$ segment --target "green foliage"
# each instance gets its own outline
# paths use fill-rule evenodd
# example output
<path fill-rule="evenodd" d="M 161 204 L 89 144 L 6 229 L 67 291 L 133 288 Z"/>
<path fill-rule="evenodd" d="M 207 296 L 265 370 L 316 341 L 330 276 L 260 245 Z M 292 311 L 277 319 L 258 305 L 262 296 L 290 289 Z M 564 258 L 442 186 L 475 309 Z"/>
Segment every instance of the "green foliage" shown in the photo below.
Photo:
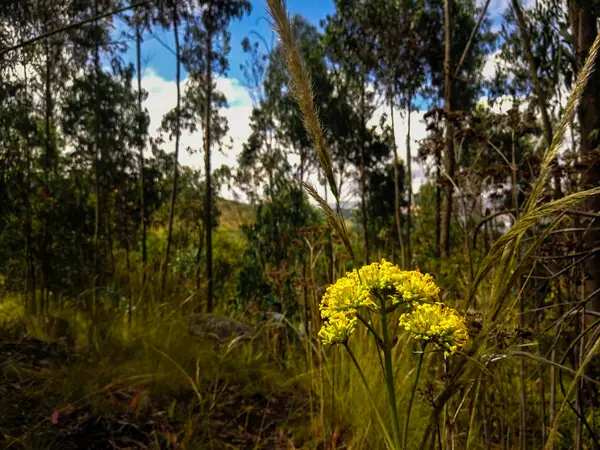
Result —
<path fill-rule="evenodd" d="M 303 230 L 319 221 L 318 212 L 309 204 L 306 196 L 300 187 L 282 179 L 276 185 L 267 200 L 257 205 L 255 224 L 242 228 L 248 245 L 242 259 L 242 266 L 239 272 L 236 301 L 237 307 L 264 319 L 267 312 L 274 311 L 285 313 L 291 319 L 300 310 L 300 298 L 294 285 L 298 282 L 306 282 L 302 278 L 302 265 L 306 264 L 308 250 L 303 237 Z"/>

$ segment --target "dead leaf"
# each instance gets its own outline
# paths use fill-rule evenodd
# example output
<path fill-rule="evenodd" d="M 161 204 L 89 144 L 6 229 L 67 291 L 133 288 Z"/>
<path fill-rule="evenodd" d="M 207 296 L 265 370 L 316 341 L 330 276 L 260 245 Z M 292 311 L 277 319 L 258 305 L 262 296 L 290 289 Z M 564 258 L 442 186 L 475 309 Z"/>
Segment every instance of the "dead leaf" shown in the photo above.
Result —
<path fill-rule="evenodd" d="M 140 394 L 139 392 L 135 394 L 135 395 L 130 402 L 128 406 L 129 411 L 131 412 L 135 412 L 138 401 Z"/>
<path fill-rule="evenodd" d="M 108 439 L 108 443 L 112 446 L 113 449 L 117 450 L 121 450 L 121 447 L 120 447 L 110 439 Z"/>

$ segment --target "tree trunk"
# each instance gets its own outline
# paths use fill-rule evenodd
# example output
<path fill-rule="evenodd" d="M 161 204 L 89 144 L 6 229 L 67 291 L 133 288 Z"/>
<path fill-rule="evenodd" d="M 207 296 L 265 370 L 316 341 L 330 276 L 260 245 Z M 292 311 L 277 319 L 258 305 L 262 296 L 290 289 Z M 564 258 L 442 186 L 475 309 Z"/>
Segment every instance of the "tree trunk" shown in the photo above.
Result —
<path fill-rule="evenodd" d="M 142 85 L 141 62 L 141 43 L 142 39 L 141 26 L 136 19 L 136 54 L 137 74 L 138 96 L 139 131 L 138 129 L 140 141 L 139 156 L 140 172 L 139 176 L 140 182 L 140 217 L 142 236 L 141 235 L 142 247 L 142 290 L 146 282 L 147 248 L 147 230 L 145 208 L 145 195 L 144 162 L 144 142 L 142 138 L 143 132 L 141 121 L 143 110 L 143 96 Z"/>
<path fill-rule="evenodd" d="M 98 301 L 98 297 L 97 292 L 100 273 L 99 236 L 101 225 L 101 213 L 100 170 L 100 121 L 101 115 L 99 87 L 99 79 L 101 71 L 100 60 L 100 48 L 99 23 L 95 20 L 94 52 L 94 71 L 95 75 L 94 86 L 95 129 L 95 134 L 92 147 L 94 172 L 94 182 L 95 205 L 93 245 L 93 264 L 94 266 L 92 288 L 92 314 L 94 324 L 97 317 Z M 98 16 L 99 11 L 98 4 L 99 0 L 94 0 L 94 16 Z"/>
<path fill-rule="evenodd" d="M 49 298 L 50 244 L 50 206 L 52 202 L 50 183 L 51 161 L 53 156 L 52 145 L 52 136 L 51 132 L 53 115 L 53 101 L 51 87 L 51 67 L 52 63 L 50 53 L 50 45 L 49 38 L 44 39 L 45 67 L 45 142 L 44 165 L 44 183 L 47 197 L 43 209 L 44 213 L 43 228 L 42 257 L 42 284 L 40 292 L 39 312 L 44 313 L 46 300 Z M 44 2 L 45 18 L 46 25 L 44 30 L 48 33 L 50 25 L 50 20 L 48 12 L 47 2 Z"/>
<path fill-rule="evenodd" d="M 328 226 L 327 231 L 327 246 L 328 270 L 327 277 L 329 284 L 333 284 L 335 280 L 335 255 L 332 236 L 331 230 Z M 323 173 L 324 184 L 323 182 L 324 192 L 324 198 L 327 204 L 328 202 L 328 194 L 329 188 L 327 178 Z"/>
<path fill-rule="evenodd" d="M 164 295 L 169 263 L 170 252 L 172 241 L 172 234 L 174 217 L 177 194 L 179 173 L 178 164 L 178 159 L 180 136 L 181 120 L 181 104 L 180 81 L 181 75 L 180 50 L 178 28 L 179 15 L 177 9 L 177 1 L 173 2 L 173 26 L 175 43 L 176 59 L 176 87 L 177 91 L 176 110 L 175 139 L 175 145 L 174 158 L 172 191 L 168 226 L 167 243 L 162 270 L 161 281 L 161 299 Z"/>
<path fill-rule="evenodd" d="M 600 161 L 596 149 L 599 143 L 597 131 L 600 127 L 600 61 L 596 61 L 594 71 L 585 87 L 579 106 L 579 115 L 581 139 L 581 161 L 588 166 L 582 175 L 582 180 L 585 188 L 597 187 L 600 183 Z M 573 17 L 576 21 L 577 27 L 577 60 L 580 70 L 583 66 L 598 32 L 597 25 L 597 17 L 594 13 L 590 2 L 582 0 L 574 1 Z M 587 259 L 585 267 L 586 275 L 586 291 L 588 295 L 600 288 L 600 253 L 596 253 Z M 594 219 L 589 227 L 589 231 L 584 234 L 584 250 L 590 250 L 600 245 L 600 232 L 596 229 L 600 226 L 598 219 Z M 600 212 L 600 196 L 587 197 L 585 204 L 586 210 L 593 212 Z M 596 295 L 590 303 L 591 308 L 596 312 L 600 311 L 600 296 Z"/>
<path fill-rule="evenodd" d="M 195 262 L 196 266 L 195 275 L 195 290 L 196 288 L 195 296 L 196 298 L 200 298 L 199 297 L 201 286 L 201 259 L 205 234 L 204 228 L 200 224 L 198 231 L 198 245 Z M 200 313 L 202 312 L 202 307 L 199 301 L 194 307 L 195 312 Z"/>
<path fill-rule="evenodd" d="M 360 107 L 361 121 L 361 130 L 360 155 L 360 186 L 361 204 L 362 216 L 363 234 L 365 253 L 365 264 L 368 264 L 370 260 L 370 253 L 368 231 L 368 222 L 366 204 L 366 190 L 365 157 L 365 143 L 366 125 L 365 102 L 365 77 L 363 73 L 363 78 L 361 81 L 361 103 Z"/>
<path fill-rule="evenodd" d="M 31 189 L 31 181 L 32 163 L 29 133 L 25 136 L 25 152 L 26 166 L 25 183 L 24 202 L 26 211 L 24 228 L 26 245 L 25 266 L 26 277 L 25 290 L 25 311 L 28 313 L 34 312 L 36 297 L 35 268 L 33 253 L 32 226 Z M 24 93 L 25 97 L 24 102 L 25 110 L 29 111 L 30 107 L 29 100 L 28 77 L 27 78 L 28 69 L 24 59 L 23 65 L 24 81 Z"/>
<path fill-rule="evenodd" d="M 444 189 L 445 193 L 443 213 L 441 220 L 440 245 L 442 257 L 448 257 L 450 253 L 450 235 L 451 219 L 453 204 L 453 182 L 455 165 L 454 146 L 454 126 L 451 118 L 453 97 L 452 94 L 452 53 L 451 49 L 452 39 L 452 28 L 450 15 L 452 7 L 452 0 L 444 0 L 444 23 L 445 45 L 444 70 L 444 96 L 445 102 L 446 124 L 444 164 L 446 173 L 446 178 L 444 181 Z"/>
<path fill-rule="evenodd" d="M 435 178 L 436 182 L 435 187 L 435 253 L 437 257 L 441 256 L 441 211 L 442 207 L 441 184 L 441 166 L 442 162 L 441 155 L 441 149 L 438 147 L 436 147 L 435 154 L 435 158 L 436 174 Z"/>
<path fill-rule="evenodd" d="M 402 227 L 402 220 L 400 207 L 401 205 L 401 196 L 399 182 L 399 167 L 398 154 L 395 137 L 394 110 L 393 102 L 394 98 L 393 89 L 390 85 L 389 93 L 390 111 L 391 121 L 392 141 L 394 160 L 394 208 L 396 229 L 397 237 L 400 248 L 401 256 L 400 260 L 403 268 L 406 268 L 406 256 L 403 238 Z"/>
<path fill-rule="evenodd" d="M 214 288 L 213 271 L 212 238 L 212 196 L 211 173 L 211 125 L 212 101 L 212 24 L 207 24 L 207 56 L 205 80 L 206 82 L 204 133 L 205 167 L 206 185 L 204 207 L 206 239 L 206 266 L 207 288 L 207 312 L 212 312 L 213 306 L 213 292 Z"/>
<path fill-rule="evenodd" d="M 520 32 L 528 62 L 533 86 L 536 94 L 538 106 L 541 113 L 543 126 L 544 136 L 546 143 L 546 147 L 549 148 L 552 142 L 553 136 L 552 126 L 547 107 L 546 97 L 538 78 L 537 69 L 537 65 L 532 50 L 531 42 L 521 5 L 519 0 L 512 0 L 512 4 L 515 11 Z M 558 198 L 562 197 L 560 170 L 557 157 L 553 163 L 554 168 L 553 172 L 554 182 L 554 197 Z"/>
<path fill-rule="evenodd" d="M 407 197 L 406 236 L 406 242 L 407 262 L 410 267 L 412 263 L 411 236 L 412 220 L 411 216 L 412 212 L 412 171 L 411 138 L 411 129 L 412 93 L 410 93 L 408 98 L 407 107 L 407 121 L 406 150 L 407 158 L 406 156 L 407 174 Z"/>

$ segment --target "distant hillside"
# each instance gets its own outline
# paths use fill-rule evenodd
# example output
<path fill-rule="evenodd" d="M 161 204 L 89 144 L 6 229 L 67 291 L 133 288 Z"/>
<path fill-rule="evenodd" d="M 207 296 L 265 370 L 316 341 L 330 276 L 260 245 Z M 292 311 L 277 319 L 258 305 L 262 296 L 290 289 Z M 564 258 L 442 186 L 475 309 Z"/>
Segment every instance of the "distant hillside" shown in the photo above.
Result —
<path fill-rule="evenodd" d="M 255 211 L 252 206 L 241 202 L 219 198 L 217 201 L 217 206 L 221 213 L 219 226 L 224 229 L 229 230 L 239 230 L 242 225 L 247 225 L 253 223 L 255 220 Z"/>
<path fill-rule="evenodd" d="M 248 204 L 238 201 L 219 198 L 217 201 L 217 206 L 221 213 L 220 220 L 220 227 L 225 230 L 230 230 L 235 231 L 240 229 L 242 225 L 246 225 L 254 223 L 256 215 L 254 207 Z M 351 218 L 353 213 L 356 209 L 358 205 L 348 205 L 351 207 L 342 207 L 342 213 L 344 218 L 348 222 L 348 226 L 351 226 Z M 335 211 L 336 206 L 332 203 L 331 208 Z"/>

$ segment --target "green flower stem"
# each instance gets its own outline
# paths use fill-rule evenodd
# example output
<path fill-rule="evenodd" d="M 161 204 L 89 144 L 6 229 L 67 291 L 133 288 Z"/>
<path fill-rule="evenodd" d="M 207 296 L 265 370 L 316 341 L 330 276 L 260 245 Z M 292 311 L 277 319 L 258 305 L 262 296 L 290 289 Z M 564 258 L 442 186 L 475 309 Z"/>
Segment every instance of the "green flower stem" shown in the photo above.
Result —
<path fill-rule="evenodd" d="M 379 421 L 388 445 L 391 449 L 395 448 L 394 444 L 388 432 L 384 422 L 380 414 L 376 404 L 372 393 L 370 389 L 366 378 L 359 364 L 350 348 L 347 343 L 343 344 L 347 351 L 359 374 L 366 391 L 367 391 L 368 397 Z"/>
<path fill-rule="evenodd" d="M 382 340 L 379 336 L 375 330 L 369 323 L 366 319 L 359 314 L 357 314 L 357 318 L 361 321 L 372 334 L 374 337 L 378 346 L 382 341 Z"/>
<path fill-rule="evenodd" d="M 425 352 L 425 348 L 427 344 L 426 342 L 422 348 L 419 358 L 417 368 L 415 379 L 411 391 L 406 414 L 404 426 L 403 440 L 402 441 L 404 448 L 406 448 L 408 436 L 408 432 L 411 412 L 414 398 L 418 384 L 419 379 Z"/>
<path fill-rule="evenodd" d="M 395 392 L 394 374 L 392 364 L 392 348 L 387 323 L 387 315 L 385 305 L 385 300 L 381 297 L 381 306 L 382 326 L 385 375 L 387 390 L 388 403 L 395 445 L 398 450 L 402 449 L 399 430 L 399 426 Z"/>

